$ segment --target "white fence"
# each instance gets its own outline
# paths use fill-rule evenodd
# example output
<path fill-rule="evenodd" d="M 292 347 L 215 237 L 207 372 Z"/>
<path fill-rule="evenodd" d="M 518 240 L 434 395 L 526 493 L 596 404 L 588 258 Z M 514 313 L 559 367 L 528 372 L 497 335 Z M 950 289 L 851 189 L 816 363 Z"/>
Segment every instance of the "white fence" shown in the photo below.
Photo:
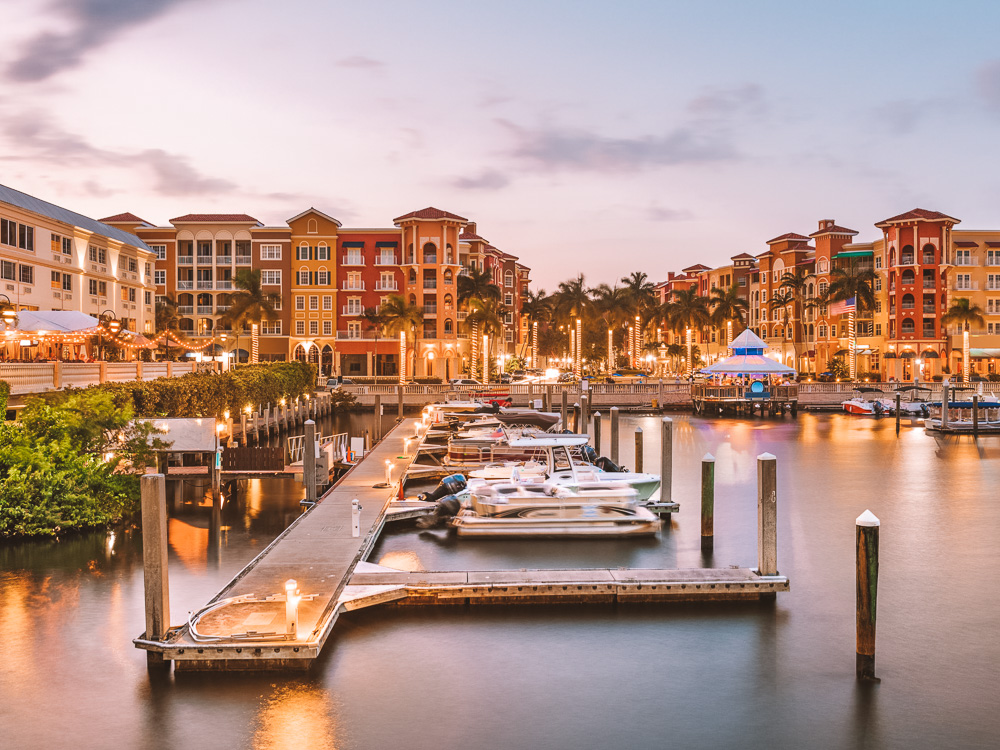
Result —
<path fill-rule="evenodd" d="M 213 369 L 213 363 L 180 362 L 47 362 L 43 363 L 0 363 L 0 379 L 10 384 L 12 395 L 38 394 L 70 387 L 82 387 L 107 382 L 119 382 L 137 380 L 151 380 L 161 377 L 175 377 L 202 369 Z"/>

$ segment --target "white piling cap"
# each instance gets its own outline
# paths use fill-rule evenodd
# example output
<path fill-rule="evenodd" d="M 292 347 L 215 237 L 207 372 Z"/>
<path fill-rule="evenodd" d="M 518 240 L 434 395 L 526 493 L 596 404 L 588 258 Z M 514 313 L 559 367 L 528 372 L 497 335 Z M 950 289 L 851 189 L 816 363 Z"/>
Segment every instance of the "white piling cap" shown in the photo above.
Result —
<path fill-rule="evenodd" d="M 758 460 L 776 460 L 776 456 L 772 454 L 766 452 L 758 455 Z"/>
<path fill-rule="evenodd" d="M 664 423 L 672 423 L 672 418 L 668 417 L 663 417 L 661 421 Z"/>
<path fill-rule="evenodd" d="M 706 453 L 701 461 L 706 462 L 714 462 L 715 460 L 714 455 L 713 457 L 711 453 Z"/>
<path fill-rule="evenodd" d="M 880 521 L 871 511 L 866 509 L 867 510 L 856 519 L 856 525 L 863 527 L 880 527 Z"/>
<path fill-rule="evenodd" d="M 643 431 L 641 427 L 642 426 L 637 426 L 635 430 L 636 433 L 642 433 Z"/>

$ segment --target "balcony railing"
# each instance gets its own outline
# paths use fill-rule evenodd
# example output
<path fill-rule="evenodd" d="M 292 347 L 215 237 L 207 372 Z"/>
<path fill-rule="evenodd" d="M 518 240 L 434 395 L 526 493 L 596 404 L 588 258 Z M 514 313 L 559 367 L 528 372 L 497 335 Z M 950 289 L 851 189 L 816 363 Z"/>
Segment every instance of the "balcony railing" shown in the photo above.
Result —
<path fill-rule="evenodd" d="M 457 320 L 460 321 L 464 321 L 467 317 L 469 312 L 465 311 L 459 311 L 457 314 Z"/>
<path fill-rule="evenodd" d="M 952 287 L 953 290 L 958 291 L 976 291 L 979 289 L 979 285 L 978 281 L 974 282 L 964 282 L 960 283 L 956 282 Z"/>
<path fill-rule="evenodd" d="M 362 307 L 355 308 L 347 306 L 342 306 L 342 315 L 349 316 L 358 316 L 362 314 Z"/>
<path fill-rule="evenodd" d="M 436 279 L 423 279 L 423 289 L 428 290 L 436 289 L 437 287 Z"/>
<path fill-rule="evenodd" d="M 923 289 L 936 289 L 936 282 L 932 280 L 926 280 L 926 278 L 923 282 Z"/>
<path fill-rule="evenodd" d="M 358 331 L 348 330 L 346 331 L 340 330 L 336 332 L 336 340 L 364 340 L 368 341 L 375 340 L 376 336 L 374 331 Z M 379 336 L 379 340 L 390 340 L 383 336 Z"/>
<path fill-rule="evenodd" d="M 218 280 L 216 283 L 216 288 L 220 290 L 229 290 L 233 289 L 233 282 L 230 280 Z"/>
<path fill-rule="evenodd" d="M 197 308 L 198 314 L 207 315 L 213 314 L 213 306 L 211 305 L 204 306 L 200 304 Z"/>
<path fill-rule="evenodd" d="M 216 257 L 216 261 L 215 261 L 217 265 L 232 265 L 233 260 L 233 256 L 229 255 L 221 255 Z"/>
<path fill-rule="evenodd" d="M 979 259 L 975 257 L 959 257 L 955 259 L 955 266 L 979 266 Z"/>
<path fill-rule="evenodd" d="M 186 305 L 178 305 L 177 310 L 178 314 L 185 315 L 194 313 L 194 306 Z"/>
<path fill-rule="evenodd" d="M 384 266 L 397 265 L 397 261 L 395 260 L 395 256 L 391 257 L 383 257 L 379 256 L 375 258 L 375 266 Z"/>
<path fill-rule="evenodd" d="M 177 290 L 190 290 L 194 288 L 194 281 L 189 280 L 185 281 L 177 281 Z"/>
<path fill-rule="evenodd" d="M 398 291 L 399 287 L 395 281 L 389 282 L 376 282 L 375 291 Z"/>
<path fill-rule="evenodd" d="M 362 281 L 350 281 L 343 284 L 342 290 L 347 291 L 365 291 L 365 283 Z"/>
<path fill-rule="evenodd" d="M 432 317 L 436 318 L 437 314 L 437 307 L 423 307 L 423 314 L 425 318 Z"/>
<path fill-rule="evenodd" d="M 194 257 L 190 255 L 180 255 L 177 259 L 178 265 L 194 265 Z"/>
<path fill-rule="evenodd" d="M 197 289 L 202 290 L 210 290 L 214 288 L 214 282 L 210 280 L 198 280 L 197 283 Z"/>
<path fill-rule="evenodd" d="M 197 264 L 202 265 L 209 265 L 213 264 L 214 260 L 213 256 L 209 254 L 207 255 L 200 254 L 196 256 L 197 258 Z"/>
<path fill-rule="evenodd" d="M 343 256 L 342 265 L 347 266 L 363 266 L 365 265 L 363 257 L 349 256 Z"/>
<path fill-rule="evenodd" d="M 231 306 L 227 304 L 226 305 L 220 304 L 216 306 L 216 312 L 219 313 L 223 313 L 229 310 Z"/>
<path fill-rule="evenodd" d="M 239 266 L 244 265 L 248 266 L 252 264 L 252 255 L 236 255 L 236 265 Z"/>

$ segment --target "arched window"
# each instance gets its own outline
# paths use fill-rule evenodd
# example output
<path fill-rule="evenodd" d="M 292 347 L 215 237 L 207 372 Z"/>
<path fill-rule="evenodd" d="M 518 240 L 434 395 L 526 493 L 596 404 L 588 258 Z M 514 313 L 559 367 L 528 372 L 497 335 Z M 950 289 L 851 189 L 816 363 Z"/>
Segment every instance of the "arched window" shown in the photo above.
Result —
<path fill-rule="evenodd" d="M 922 249 L 922 254 L 921 263 L 923 264 L 930 265 L 935 264 L 935 247 L 931 244 L 927 243 Z"/>
<path fill-rule="evenodd" d="M 900 255 L 900 265 L 912 265 L 914 262 L 914 250 L 911 245 L 907 245 L 902 248 Z"/>
<path fill-rule="evenodd" d="M 453 249 L 451 245 L 447 243 L 445 251 L 445 258 L 444 262 L 447 264 L 454 264 L 454 258 Z"/>
<path fill-rule="evenodd" d="M 296 249 L 296 260 L 310 260 L 310 248 L 307 242 L 302 242 Z"/>
<path fill-rule="evenodd" d="M 915 304 L 915 300 L 914 295 L 908 293 L 902 296 L 901 303 L 901 308 L 905 310 L 909 309 L 910 310 L 914 309 Z"/>
<path fill-rule="evenodd" d="M 817 273 L 822 274 L 828 273 L 829 269 L 829 264 L 826 259 L 822 259 L 817 262 Z"/>
<path fill-rule="evenodd" d="M 889 252 L 889 266 L 896 266 L 896 252 L 894 247 L 890 247 Z"/>
<path fill-rule="evenodd" d="M 445 319 L 444 324 L 444 333 L 449 334 L 453 333 L 453 321 L 450 319 Z"/>
<path fill-rule="evenodd" d="M 411 294 L 409 300 L 409 304 L 414 305 L 416 304 L 416 296 L 413 294 Z"/>
<path fill-rule="evenodd" d="M 437 264 L 437 247 L 432 243 L 426 243 L 423 247 L 423 264 Z"/>
<path fill-rule="evenodd" d="M 809 324 L 808 329 L 808 335 L 811 337 L 815 336 L 814 335 L 814 326 L 813 324 Z"/>
<path fill-rule="evenodd" d="M 417 280 L 417 277 L 415 269 L 411 268 L 408 275 L 408 282 L 411 284 L 415 284 Z"/>
<path fill-rule="evenodd" d="M 443 281 L 444 285 L 453 285 L 453 273 L 451 269 L 445 269 L 443 276 Z"/>
<path fill-rule="evenodd" d="M 444 309 L 449 310 L 453 309 L 453 296 L 450 294 L 446 294 L 444 297 Z"/>
<path fill-rule="evenodd" d="M 406 264 L 412 264 L 415 262 L 414 257 L 414 247 L 412 243 L 407 246 L 407 255 Z"/>
<path fill-rule="evenodd" d="M 913 285 L 915 282 L 915 274 L 912 268 L 907 268 L 902 271 L 901 276 L 901 282 L 904 286 L 909 285 Z"/>
<path fill-rule="evenodd" d="M 776 337 L 781 337 L 782 335 L 782 327 L 780 326 L 775 326 L 773 330 L 773 336 Z"/>
<path fill-rule="evenodd" d="M 310 285 L 310 275 L 309 271 L 307 267 L 303 266 L 298 269 L 297 276 L 297 282 L 299 286 L 306 286 Z"/>
<path fill-rule="evenodd" d="M 505 286 L 508 287 L 513 287 L 513 274 L 511 271 L 507 271 L 504 276 Z"/>
<path fill-rule="evenodd" d="M 178 328 L 182 331 L 194 331 L 194 323 L 192 319 L 188 318 L 180 318 L 178 322 Z"/>
<path fill-rule="evenodd" d="M 302 344 L 298 344 L 295 348 L 293 352 L 293 358 L 299 361 L 306 361 L 306 353 L 304 348 Z"/>
<path fill-rule="evenodd" d="M 915 324 L 913 319 L 908 318 L 904 318 L 901 324 L 901 332 L 904 334 L 913 334 L 915 331 Z"/>
<path fill-rule="evenodd" d="M 314 234 L 318 232 L 318 224 L 316 219 L 309 219 L 307 223 L 307 233 Z"/>
<path fill-rule="evenodd" d="M 329 261 L 331 258 L 329 246 L 324 242 L 320 242 L 316 248 L 316 260 L 325 261 Z"/>

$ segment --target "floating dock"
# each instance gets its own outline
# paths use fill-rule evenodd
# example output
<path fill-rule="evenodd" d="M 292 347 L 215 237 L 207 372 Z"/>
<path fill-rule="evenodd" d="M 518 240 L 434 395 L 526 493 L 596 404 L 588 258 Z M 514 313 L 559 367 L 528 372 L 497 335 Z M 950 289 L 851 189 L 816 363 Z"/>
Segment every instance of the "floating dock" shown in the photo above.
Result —
<path fill-rule="evenodd" d="M 509 604 L 563 602 L 627 602 L 752 600 L 769 598 L 790 588 L 786 576 L 764 575 L 747 568 L 660 570 L 636 569 L 459 571 L 405 572 L 366 562 L 386 521 L 426 515 L 432 504 L 397 499 L 405 473 L 418 450 L 405 454 L 406 439 L 413 435 L 418 419 L 402 420 L 314 506 L 297 519 L 183 626 L 169 628 L 162 638 L 139 636 L 133 644 L 151 653 L 151 660 L 170 662 L 179 670 L 306 670 L 320 654 L 342 612 L 383 604 Z M 296 605 L 293 618 L 285 589 L 288 580 L 294 580 Z M 359 518 L 353 518 L 352 500 L 360 500 Z M 386 461 L 393 464 L 390 484 L 386 484 Z M 351 532 L 357 522 L 357 537 Z"/>

